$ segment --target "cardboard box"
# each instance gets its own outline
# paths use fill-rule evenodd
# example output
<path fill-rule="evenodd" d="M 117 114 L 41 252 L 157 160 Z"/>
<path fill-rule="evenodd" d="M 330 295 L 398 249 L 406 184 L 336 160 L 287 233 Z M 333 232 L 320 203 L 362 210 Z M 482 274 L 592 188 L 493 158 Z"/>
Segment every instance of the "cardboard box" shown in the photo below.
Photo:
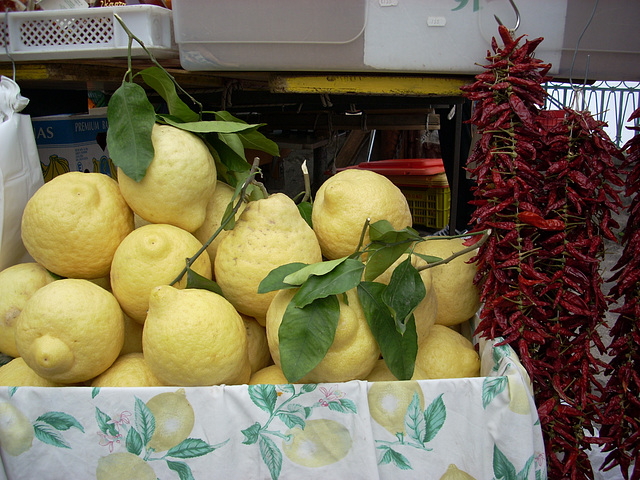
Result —
<path fill-rule="evenodd" d="M 118 172 L 109 155 L 106 143 L 108 125 L 106 113 L 106 109 L 101 108 L 89 114 L 77 115 L 59 115 L 33 118 L 32 122 L 45 182 L 60 174 L 70 171 L 97 172 L 106 174 L 115 179 Z"/>

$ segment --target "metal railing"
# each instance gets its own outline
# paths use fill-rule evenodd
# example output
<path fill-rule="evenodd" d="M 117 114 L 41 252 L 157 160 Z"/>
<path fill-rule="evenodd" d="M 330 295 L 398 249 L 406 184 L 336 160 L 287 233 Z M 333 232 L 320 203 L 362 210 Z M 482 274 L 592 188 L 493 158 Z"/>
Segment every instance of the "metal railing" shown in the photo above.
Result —
<path fill-rule="evenodd" d="M 552 82 L 545 84 L 548 95 L 546 109 L 556 109 L 563 106 L 571 107 L 576 110 L 589 110 L 593 116 L 599 120 L 606 122 L 609 126 L 605 129 L 613 142 L 621 148 L 634 133 L 625 127 L 639 126 L 639 118 L 630 123 L 627 118 L 640 106 L 640 83 L 634 82 L 608 82 L 602 81 L 587 85 L 571 85 L 567 83 L 558 83 Z"/>

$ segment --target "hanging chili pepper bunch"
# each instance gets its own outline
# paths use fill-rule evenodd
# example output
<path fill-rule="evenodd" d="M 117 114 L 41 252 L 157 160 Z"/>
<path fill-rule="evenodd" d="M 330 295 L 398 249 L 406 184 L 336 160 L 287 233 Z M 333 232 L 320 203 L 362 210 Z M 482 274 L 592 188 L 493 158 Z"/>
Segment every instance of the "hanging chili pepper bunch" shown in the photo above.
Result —
<path fill-rule="evenodd" d="M 467 97 L 477 102 L 471 120 L 483 135 L 468 160 L 478 185 L 474 195 L 476 229 L 492 228 L 492 236 L 479 251 L 477 259 L 479 267 L 476 279 L 484 304 L 477 333 L 489 337 L 502 336 L 518 353 L 532 380 L 546 445 L 550 478 L 594 478 L 587 451 L 593 443 L 602 441 L 594 435 L 602 387 L 596 377 L 606 365 L 592 354 L 592 346 L 605 351 L 600 335 L 607 305 L 601 286 L 600 261 L 604 255 L 603 236 L 614 239 L 611 211 L 621 205 L 617 192 L 611 185 L 621 185 L 612 157 L 621 155 L 596 120 L 588 113 L 565 109 L 563 122 L 549 128 L 539 109 L 544 103 L 546 92 L 541 85 L 548 80 L 548 66 L 532 56 L 541 39 L 521 43 L 502 25 L 498 30 L 504 46 L 500 48 L 492 41 L 493 55 L 488 55 L 487 71 L 477 76 L 474 83 L 462 89 Z"/>
<path fill-rule="evenodd" d="M 625 479 L 640 480 L 640 388 L 640 194 L 640 134 L 636 133 L 634 137 L 623 147 L 627 154 L 623 167 L 630 170 L 625 181 L 625 196 L 632 200 L 628 208 L 629 217 L 622 240 L 623 249 L 622 254 L 614 269 L 615 273 L 611 279 L 615 282 L 609 293 L 614 301 L 623 300 L 622 305 L 611 312 L 619 314 L 610 332 L 611 340 L 608 354 L 612 357 L 609 370 L 610 376 L 605 389 L 602 435 L 610 439 L 603 449 L 608 455 L 605 460 L 604 469 L 608 470 L 619 465 Z M 629 121 L 640 118 L 640 107 L 630 116 Z M 629 476 L 629 467 L 635 461 L 633 472 Z M 640 127 L 630 127 L 633 131 L 640 132 Z"/>

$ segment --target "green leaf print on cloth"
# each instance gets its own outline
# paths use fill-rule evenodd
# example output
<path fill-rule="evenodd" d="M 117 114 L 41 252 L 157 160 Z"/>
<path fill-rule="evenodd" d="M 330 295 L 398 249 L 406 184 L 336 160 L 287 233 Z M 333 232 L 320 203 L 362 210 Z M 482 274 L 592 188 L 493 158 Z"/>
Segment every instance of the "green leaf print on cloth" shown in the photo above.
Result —
<path fill-rule="evenodd" d="M 345 457 L 353 444 L 349 430 L 337 421 L 326 419 L 310 419 L 315 408 L 326 408 L 331 411 L 344 414 L 357 414 L 356 404 L 336 388 L 311 384 L 295 385 L 289 384 L 277 385 L 261 384 L 248 386 L 249 397 L 254 405 L 270 415 L 264 423 L 256 422 L 241 431 L 244 436 L 243 444 L 248 445 L 258 444 L 261 457 L 268 469 L 272 480 L 279 478 L 285 456 L 294 463 L 309 467 L 320 467 L 334 463 Z M 286 427 L 283 431 L 272 425 L 277 419 Z M 277 438 L 283 447 L 278 447 Z M 307 399 L 313 400 L 310 404 Z"/>
<path fill-rule="evenodd" d="M 414 392 L 411 402 L 408 407 L 404 417 L 405 432 L 396 431 L 396 441 L 376 440 L 377 447 L 382 453 L 378 465 L 392 464 L 402 470 L 408 470 L 413 468 L 409 460 L 397 448 L 410 447 L 428 452 L 432 450 L 427 444 L 433 440 L 444 425 L 446 418 L 446 407 L 441 394 L 433 400 L 424 412 L 421 407 L 421 399 L 418 392 Z"/>
<path fill-rule="evenodd" d="M 164 461 L 170 470 L 177 473 L 180 480 L 188 480 L 194 478 L 190 467 L 183 460 L 204 456 L 224 446 L 230 439 L 212 445 L 200 439 L 189 437 L 195 422 L 195 418 L 192 406 L 188 401 L 184 389 L 179 389 L 174 392 L 166 392 L 158 394 L 145 403 L 139 398 L 135 397 L 133 414 L 128 409 L 111 417 L 99 408 L 95 406 L 95 417 L 98 428 L 99 445 L 108 448 L 108 454 L 99 459 L 97 473 L 98 480 L 103 475 L 107 478 L 120 478 L 113 472 L 135 470 L 141 479 L 148 478 L 157 478 L 150 462 L 157 461 Z M 126 452 L 114 452 L 116 444 L 125 445 Z"/>

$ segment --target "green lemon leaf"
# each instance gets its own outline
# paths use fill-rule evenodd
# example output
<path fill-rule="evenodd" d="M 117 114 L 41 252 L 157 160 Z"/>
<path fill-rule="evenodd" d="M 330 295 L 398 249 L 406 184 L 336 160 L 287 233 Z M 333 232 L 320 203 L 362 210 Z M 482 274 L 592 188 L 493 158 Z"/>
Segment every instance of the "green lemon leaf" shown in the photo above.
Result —
<path fill-rule="evenodd" d="M 307 266 L 305 263 L 296 262 L 294 263 L 286 264 L 276 268 L 269 273 L 259 284 L 257 292 L 261 294 L 277 290 L 293 288 L 298 285 L 293 285 L 284 282 L 284 279 L 291 274 Z"/>
<path fill-rule="evenodd" d="M 168 124 L 177 128 L 195 133 L 217 133 L 220 135 L 234 134 L 249 130 L 253 130 L 265 124 L 258 124 L 254 125 L 246 124 L 240 124 L 235 122 L 207 121 L 198 121 L 182 122 L 176 121 L 176 117 L 170 115 L 158 114 L 158 117 Z"/>
<path fill-rule="evenodd" d="M 313 228 L 312 219 L 312 203 L 308 202 L 302 202 L 297 205 L 297 206 L 301 216 L 311 228 Z"/>
<path fill-rule="evenodd" d="M 223 292 L 219 286 L 216 282 L 205 277 L 192 270 L 191 268 L 187 268 L 187 284 L 186 288 L 196 288 L 210 291 L 222 296 L 223 296 Z"/>
<path fill-rule="evenodd" d="M 279 347 L 282 371 L 289 382 L 294 383 L 298 381 L 319 364 L 326 354 L 333 342 L 340 314 L 339 302 L 336 296 L 332 295 L 324 298 L 318 298 L 305 307 L 298 307 L 292 300 L 287 307 L 278 331 L 279 339 Z"/>
<path fill-rule="evenodd" d="M 218 136 L 222 142 L 226 144 L 229 148 L 239 156 L 246 159 L 244 145 L 243 145 L 239 135 L 234 132 L 229 133 L 218 133 Z"/>
<path fill-rule="evenodd" d="M 39 416 L 37 420 L 48 424 L 54 428 L 58 430 L 67 430 L 73 427 L 76 428 L 84 433 L 84 429 L 80 423 L 72 416 L 63 412 L 51 411 L 52 412 L 47 412 Z"/>
<path fill-rule="evenodd" d="M 219 138 L 218 134 L 204 134 L 204 137 L 207 143 L 217 152 L 216 163 L 219 174 L 223 171 L 240 172 L 249 172 L 251 166 L 246 159 L 243 151 L 241 155 L 237 153 Z M 228 183 L 233 185 L 234 177 L 229 175 L 225 179 Z M 224 165 L 224 169 L 219 167 Z"/>
<path fill-rule="evenodd" d="M 320 262 L 308 265 L 301 269 L 285 277 L 283 281 L 288 284 L 298 286 L 302 285 L 310 276 L 314 275 L 319 276 L 324 275 L 332 271 L 339 265 L 347 260 L 347 256 L 339 259 L 328 261 Z"/>
<path fill-rule="evenodd" d="M 369 237 L 372 242 L 390 243 L 405 242 L 419 242 L 423 240 L 417 231 L 409 227 L 407 227 L 401 230 L 395 230 L 388 220 L 379 220 L 369 225 Z"/>
<path fill-rule="evenodd" d="M 267 138 L 261 133 L 256 130 L 252 130 L 250 131 L 243 131 L 239 135 L 244 147 L 248 149 L 252 149 L 262 151 L 274 156 L 279 156 L 279 148 L 277 144 L 271 140 Z M 246 122 L 234 116 L 226 111 L 216 111 L 218 112 L 213 112 L 217 120 L 231 122 L 236 122 L 246 124 Z"/>
<path fill-rule="evenodd" d="M 364 279 L 367 281 L 374 281 L 377 277 L 383 273 L 402 255 L 407 251 L 408 245 L 407 243 L 401 243 L 396 245 L 386 246 L 378 244 L 370 247 L 367 259 Z"/>
<path fill-rule="evenodd" d="M 143 70 L 139 73 L 147 85 L 155 90 L 165 101 L 169 110 L 170 114 L 178 118 L 183 122 L 191 122 L 200 120 L 199 115 L 190 108 L 181 100 L 176 91 L 176 86 L 174 82 L 166 71 L 158 67 L 153 66 Z"/>
<path fill-rule="evenodd" d="M 404 425 L 408 436 L 423 445 L 423 440 L 426 434 L 426 427 L 425 416 L 420 406 L 419 396 L 417 392 L 414 392 L 412 400 L 405 415 Z"/>
<path fill-rule="evenodd" d="M 107 143 L 112 160 L 126 175 L 137 182 L 141 181 L 154 156 L 154 150 L 151 139 L 151 132 L 156 119 L 154 108 L 148 99 L 145 91 L 140 85 L 125 82 L 113 94 L 108 104 L 107 115 L 109 126 L 107 133 Z"/>
<path fill-rule="evenodd" d="M 433 263 L 443 260 L 441 257 L 438 257 L 429 255 L 421 254 L 414 252 L 412 254 L 417 256 L 425 261 L 430 264 Z"/>
<path fill-rule="evenodd" d="M 404 333 L 407 319 L 426 295 L 426 290 L 422 279 L 419 272 L 411 263 L 411 259 L 407 258 L 396 267 L 392 274 L 391 279 L 387 287 L 382 294 L 382 300 L 388 306 L 398 328 L 400 333 Z"/>
<path fill-rule="evenodd" d="M 321 276 L 313 275 L 308 278 L 293 297 L 292 302 L 301 307 L 308 305 L 316 299 L 341 294 L 357 286 L 361 281 L 364 268 L 364 264 L 358 260 L 347 258 L 326 274 Z"/>
<path fill-rule="evenodd" d="M 418 348 L 417 334 L 413 315 L 411 315 L 405 326 L 404 334 L 399 333 L 393 317 L 387 306 L 382 299 L 383 294 L 388 286 L 375 282 L 362 282 L 358 287 L 358 295 L 366 318 L 372 333 L 378 344 L 385 362 L 394 376 L 400 380 L 407 380 L 412 377 Z"/>

